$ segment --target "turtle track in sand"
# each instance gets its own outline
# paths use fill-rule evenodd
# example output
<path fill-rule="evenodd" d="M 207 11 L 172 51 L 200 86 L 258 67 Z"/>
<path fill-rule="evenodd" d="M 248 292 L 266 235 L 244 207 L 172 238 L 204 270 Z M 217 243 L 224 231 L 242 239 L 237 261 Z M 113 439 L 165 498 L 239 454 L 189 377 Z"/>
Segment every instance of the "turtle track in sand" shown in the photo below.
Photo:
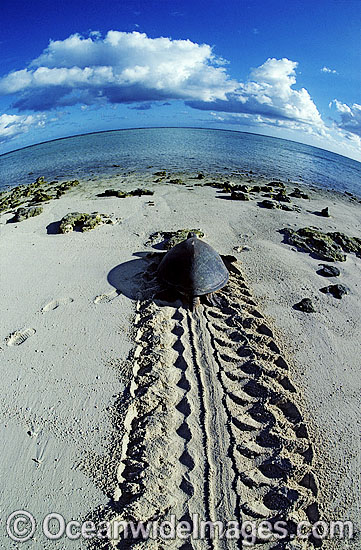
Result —
<path fill-rule="evenodd" d="M 288 375 L 288 366 L 264 317 L 258 310 L 239 268 L 232 265 L 229 284 L 217 294 L 219 303 L 217 307 L 201 305 L 193 314 L 178 302 L 171 305 L 152 299 L 156 282 L 151 276 L 156 266 L 151 262 L 148 275 L 150 291 L 145 290 L 137 305 L 134 334 L 136 344 L 131 354 L 133 370 L 116 494 L 118 521 L 146 522 L 169 520 L 173 514 L 177 521 L 194 519 L 194 513 L 203 521 L 286 521 L 291 538 L 278 541 L 266 541 L 258 537 L 254 546 L 260 550 L 311 550 L 320 546 L 317 540 L 302 541 L 298 538 L 293 541 L 292 533 L 297 522 L 304 520 L 312 522 L 319 520 L 317 481 L 312 471 L 312 446 L 298 406 L 297 393 Z M 248 548 L 247 537 L 234 540 L 207 537 L 202 540 L 142 540 L 113 541 L 113 548 L 204 550 L 239 549 Z"/>

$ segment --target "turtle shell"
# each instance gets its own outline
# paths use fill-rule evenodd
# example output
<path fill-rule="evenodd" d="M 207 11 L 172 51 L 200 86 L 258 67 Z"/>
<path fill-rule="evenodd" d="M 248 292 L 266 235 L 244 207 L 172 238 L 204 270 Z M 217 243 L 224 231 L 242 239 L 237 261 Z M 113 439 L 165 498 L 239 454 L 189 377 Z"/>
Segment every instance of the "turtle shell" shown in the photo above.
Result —
<path fill-rule="evenodd" d="M 229 278 L 229 273 L 223 261 L 218 253 L 208 244 L 197 238 L 195 235 L 191 234 L 188 238 L 175 246 L 167 252 L 159 265 L 157 272 L 158 277 L 168 285 L 174 288 L 181 293 L 190 296 L 198 296 L 217 291 L 227 283 Z"/>

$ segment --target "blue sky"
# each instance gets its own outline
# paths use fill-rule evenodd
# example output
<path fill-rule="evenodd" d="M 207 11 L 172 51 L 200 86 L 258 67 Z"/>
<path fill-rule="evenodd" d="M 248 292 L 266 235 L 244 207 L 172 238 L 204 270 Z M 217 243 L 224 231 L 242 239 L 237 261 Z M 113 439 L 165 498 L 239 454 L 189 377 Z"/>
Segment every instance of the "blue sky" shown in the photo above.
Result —
<path fill-rule="evenodd" d="M 0 153 L 55 138 L 109 129 L 155 126 L 193 126 L 248 131 L 295 140 L 328 149 L 361 161 L 361 59 L 360 46 L 361 0 L 291 0 L 228 0 L 224 1 L 182 0 L 113 1 L 102 4 L 98 1 L 2 0 L 0 38 Z"/>

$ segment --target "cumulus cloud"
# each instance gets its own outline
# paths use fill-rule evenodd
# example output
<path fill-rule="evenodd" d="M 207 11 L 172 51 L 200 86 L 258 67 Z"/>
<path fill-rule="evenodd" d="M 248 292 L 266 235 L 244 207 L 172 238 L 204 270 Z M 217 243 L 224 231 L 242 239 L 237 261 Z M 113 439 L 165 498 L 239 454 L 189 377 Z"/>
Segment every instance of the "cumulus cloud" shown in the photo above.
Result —
<path fill-rule="evenodd" d="M 259 67 L 252 70 L 249 80 L 244 83 L 239 83 L 237 90 L 226 93 L 226 99 L 218 99 L 214 101 L 187 101 L 188 106 L 199 109 L 251 115 L 257 120 L 276 121 L 278 125 L 282 124 L 295 127 L 295 124 L 309 131 L 323 135 L 326 130 L 320 114 L 306 89 L 296 90 L 292 87 L 296 84 L 296 71 L 297 63 L 286 58 L 280 59 L 270 58 Z"/>
<path fill-rule="evenodd" d="M 328 73 L 337 74 L 337 71 L 333 69 L 327 68 L 329 67 L 324 66 L 320 71 L 324 73 Z"/>
<path fill-rule="evenodd" d="M 30 109 L 36 111 L 46 110 L 60 106 L 73 105 L 79 103 L 87 105 L 98 103 L 123 103 L 177 99 L 211 101 L 226 98 L 226 94 L 237 87 L 237 82 L 231 79 L 222 66 L 223 60 L 217 59 L 209 45 L 193 43 L 189 40 L 172 40 L 168 38 L 148 38 L 145 33 L 131 32 L 109 31 L 103 40 L 94 32 L 88 39 L 76 34 L 62 41 L 51 41 L 47 49 L 26 68 L 12 72 L 0 79 L 0 94 L 21 94 L 14 106 L 20 110 Z"/>
<path fill-rule="evenodd" d="M 42 115 L 28 115 L 2 114 L 0 117 L 0 143 L 4 143 L 28 131 L 31 127 L 38 126 L 36 127 L 44 126 L 45 122 L 45 117 Z"/>
<path fill-rule="evenodd" d="M 340 120 L 335 122 L 338 128 L 346 132 L 345 136 L 350 139 L 355 141 L 355 136 L 361 137 L 361 105 L 356 103 L 350 106 L 335 99 L 331 102 L 329 106 L 331 107 L 335 106 L 336 110 L 340 116 Z"/>

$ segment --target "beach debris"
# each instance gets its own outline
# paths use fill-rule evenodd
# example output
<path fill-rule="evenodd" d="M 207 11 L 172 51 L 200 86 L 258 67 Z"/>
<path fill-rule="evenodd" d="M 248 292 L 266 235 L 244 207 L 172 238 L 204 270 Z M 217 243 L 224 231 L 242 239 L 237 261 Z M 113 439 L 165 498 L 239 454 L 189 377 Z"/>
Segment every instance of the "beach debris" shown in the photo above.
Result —
<path fill-rule="evenodd" d="M 200 296 L 207 296 L 210 302 L 212 299 L 212 293 L 222 288 L 226 285 L 229 279 L 229 273 L 221 257 L 210 245 L 199 239 L 195 233 L 189 233 L 186 240 L 182 241 L 168 251 L 160 263 L 157 272 L 158 277 L 170 287 L 188 298 L 191 310 L 200 303 Z"/>
<path fill-rule="evenodd" d="M 291 197 L 306 199 L 310 199 L 309 195 L 300 190 L 297 186 L 290 194 Z"/>
<path fill-rule="evenodd" d="M 325 233 L 313 227 L 305 227 L 297 230 L 286 228 L 280 231 L 285 235 L 285 242 L 295 246 L 302 250 L 313 254 L 322 260 L 327 261 L 346 261 L 346 256 L 344 252 L 354 251 L 357 255 L 361 255 L 361 239 L 351 238 L 339 233 Z"/>
<path fill-rule="evenodd" d="M 43 207 L 37 207 L 33 206 L 33 207 L 26 208 L 22 207 L 18 208 L 14 216 L 11 220 L 8 221 L 12 222 L 20 222 L 32 217 L 39 215 L 43 212 Z"/>
<path fill-rule="evenodd" d="M 137 189 L 127 192 L 119 190 L 112 189 L 108 189 L 104 191 L 104 192 L 97 195 L 99 197 L 107 197 L 114 196 L 120 198 L 124 198 L 134 196 L 153 195 L 154 193 L 153 191 L 146 189 L 137 188 Z"/>
<path fill-rule="evenodd" d="M 162 250 L 169 250 L 179 243 L 187 239 L 188 234 L 192 233 L 201 238 L 205 235 L 201 230 L 197 229 L 190 229 L 186 228 L 184 229 L 180 229 L 176 231 L 161 231 L 151 234 L 149 239 L 146 244 L 149 245 L 161 245 Z"/>
<path fill-rule="evenodd" d="M 325 294 L 330 294 L 334 297 L 338 299 L 341 299 L 343 295 L 345 295 L 349 293 L 349 292 L 348 288 L 341 284 L 333 284 L 335 285 L 330 285 L 326 287 L 321 288 L 320 291 Z"/>
<path fill-rule="evenodd" d="M 312 313 L 316 311 L 310 298 L 303 298 L 300 302 L 296 303 L 293 307 L 298 310 L 304 312 L 308 313 Z"/>
<path fill-rule="evenodd" d="M 322 266 L 322 268 L 316 272 L 318 274 L 325 277 L 336 277 L 340 275 L 340 271 L 336 266 L 324 264 L 318 264 Z"/>
<path fill-rule="evenodd" d="M 115 224 L 118 220 L 115 219 L 106 214 L 102 214 L 95 212 L 91 214 L 85 213 L 74 212 L 68 214 L 61 219 L 59 227 L 59 233 L 69 233 L 76 229 L 85 232 L 95 228 L 95 227 L 106 224 Z"/>

